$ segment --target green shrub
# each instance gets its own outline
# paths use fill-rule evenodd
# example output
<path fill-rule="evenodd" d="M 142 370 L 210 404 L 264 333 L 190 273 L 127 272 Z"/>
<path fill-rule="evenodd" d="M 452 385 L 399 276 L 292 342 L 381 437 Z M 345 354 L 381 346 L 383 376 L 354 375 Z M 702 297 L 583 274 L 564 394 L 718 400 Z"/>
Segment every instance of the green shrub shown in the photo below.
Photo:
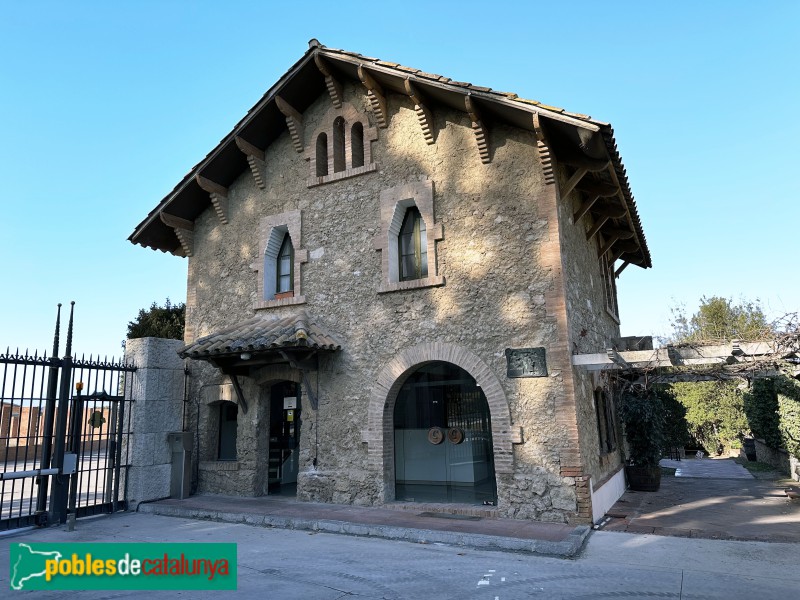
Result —
<path fill-rule="evenodd" d="M 781 439 L 783 443 L 783 447 L 796 457 L 800 459 L 800 382 L 786 377 L 780 377 L 775 383 L 777 402 L 778 426 Z"/>
<path fill-rule="evenodd" d="M 778 398 L 773 378 L 765 377 L 754 380 L 750 390 L 744 394 L 744 410 L 751 430 L 754 436 L 764 440 L 767 445 L 776 448 L 781 446 L 781 435 L 779 427 Z"/>

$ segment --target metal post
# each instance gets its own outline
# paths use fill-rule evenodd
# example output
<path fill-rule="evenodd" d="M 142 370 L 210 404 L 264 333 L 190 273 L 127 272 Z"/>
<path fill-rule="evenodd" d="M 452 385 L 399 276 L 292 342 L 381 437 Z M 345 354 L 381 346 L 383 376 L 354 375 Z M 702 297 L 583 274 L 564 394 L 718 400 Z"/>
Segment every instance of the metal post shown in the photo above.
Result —
<path fill-rule="evenodd" d="M 76 389 L 77 393 L 73 400 L 73 407 L 70 431 L 71 446 L 71 450 L 76 456 L 76 463 L 78 467 L 75 473 L 70 476 L 69 497 L 69 531 L 73 530 L 76 517 L 76 511 L 78 480 L 81 470 L 80 466 L 81 456 L 83 409 L 83 401 L 81 394 L 83 386 L 83 382 L 76 382 Z"/>
<path fill-rule="evenodd" d="M 57 416 L 55 430 L 55 441 L 53 466 L 59 470 L 59 474 L 54 476 L 53 485 L 50 501 L 50 523 L 66 523 L 69 477 L 63 473 L 67 423 L 67 416 L 70 400 L 70 382 L 72 374 L 72 359 L 71 354 L 73 323 L 74 301 L 72 301 L 67 335 L 66 354 L 62 360 L 62 365 Z"/>
<path fill-rule="evenodd" d="M 119 405 L 117 429 L 116 444 L 114 462 L 114 496 L 112 509 L 114 513 L 118 510 L 119 495 L 120 489 L 120 472 L 122 459 L 121 455 L 125 407 L 125 397 L 124 395 L 118 399 Z M 126 486 L 127 484 L 127 475 L 126 477 Z"/>
<path fill-rule="evenodd" d="M 44 420 L 44 427 L 41 452 L 40 468 L 44 470 L 49 469 L 51 457 L 55 410 L 60 362 L 58 358 L 59 347 L 61 303 L 59 303 L 58 308 L 53 347 L 53 352 L 50 358 L 50 362 Z M 44 525 L 47 506 L 49 476 L 38 476 L 37 480 L 39 486 L 37 495 L 36 516 L 37 524 Z"/>

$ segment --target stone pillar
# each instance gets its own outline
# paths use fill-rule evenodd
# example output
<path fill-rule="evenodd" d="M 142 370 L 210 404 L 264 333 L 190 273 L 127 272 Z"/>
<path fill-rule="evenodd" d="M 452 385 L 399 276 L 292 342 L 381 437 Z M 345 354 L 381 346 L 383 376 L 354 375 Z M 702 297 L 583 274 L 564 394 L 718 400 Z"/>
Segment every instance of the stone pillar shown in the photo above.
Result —
<path fill-rule="evenodd" d="M 136 365 L 137 369 L 133 376 L 131 409 L 125 420 L 130 424 L 131 434 L 128 441 L 130 466 L 127 477 L 127 495 L 129 510 L 135 510 L 141 502 L 169 497 L 170 491 L 172 453 L 167 441 L 167 432 L 182 430 L 184 383 L 184 364 L 176 351 L 184 345 L 181 340 L 154 338 L 142 338 L 127 340 L 125 357 Z"/>

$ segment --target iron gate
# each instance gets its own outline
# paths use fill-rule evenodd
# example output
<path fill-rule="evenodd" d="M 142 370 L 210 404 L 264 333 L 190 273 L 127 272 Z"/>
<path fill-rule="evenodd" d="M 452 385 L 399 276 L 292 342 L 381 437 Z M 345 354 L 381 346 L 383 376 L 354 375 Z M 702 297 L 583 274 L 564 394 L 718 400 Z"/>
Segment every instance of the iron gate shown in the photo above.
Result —
<path fill-rule="evenodd" d="M 0 530 L 52 523 L 63 523 L 72 518 L 127 509 L 125 483 L 129 455 L 131 386 L 135 366 L 124 362 L 90 357 L 75 359 L 71 356 L 73 317 L 71 309 L 64 357 L 59 358 L 60 304 L 52 356 L 7 351 L 0 355 L 0 515 Z"/>

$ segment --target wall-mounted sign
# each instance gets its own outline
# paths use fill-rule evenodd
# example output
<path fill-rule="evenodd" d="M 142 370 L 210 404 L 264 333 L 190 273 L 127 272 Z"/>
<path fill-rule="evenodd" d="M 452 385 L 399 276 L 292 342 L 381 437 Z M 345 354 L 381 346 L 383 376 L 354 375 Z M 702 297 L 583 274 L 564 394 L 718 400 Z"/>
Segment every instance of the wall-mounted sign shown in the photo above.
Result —
<path fill-rule="evenodd" d="M 507 377 L 512 378 L 539 377 L 546 377 L 548 373 L 546 364 L 545 351 L 544 347 L 537 348 L 526 348 L 514 349 L 508 348 L 505 350 L 507 361 Z"/>
<path fill-rule="evenodd" d="M 283 401 L 285 410 L 294 409 L 298 408 L 297 407 L 297 397 L 284 397 Z"/>

